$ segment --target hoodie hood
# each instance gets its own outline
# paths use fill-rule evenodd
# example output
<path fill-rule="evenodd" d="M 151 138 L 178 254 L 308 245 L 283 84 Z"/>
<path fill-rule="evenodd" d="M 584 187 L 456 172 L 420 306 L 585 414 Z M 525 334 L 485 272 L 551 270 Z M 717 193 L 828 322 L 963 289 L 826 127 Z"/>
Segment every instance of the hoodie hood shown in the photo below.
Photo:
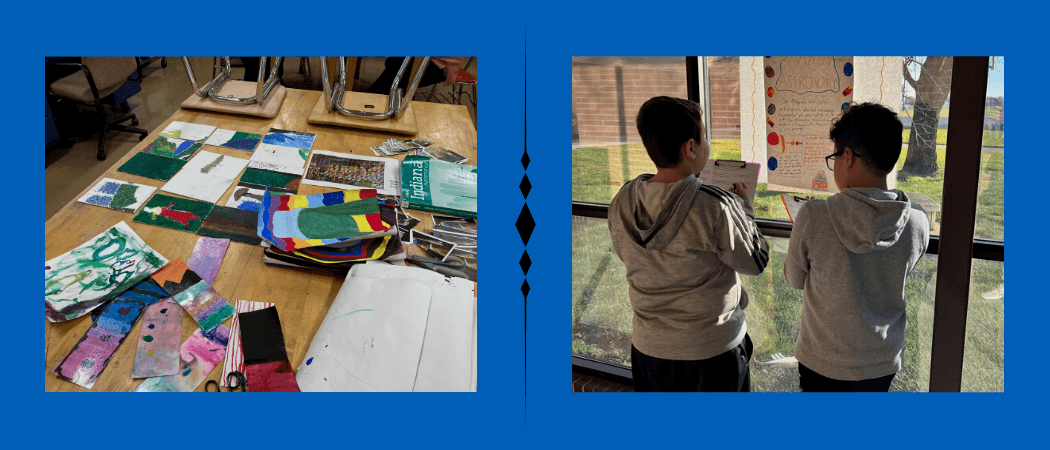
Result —
<path fill-rule="evenodd" d="M 671 187 L 658 211 L 649 211 L 641 200 L 646 195 L 643 191 L 653 175 L 645 174 L 625 184 L 621 189 L 621 194 L 627 194 L 625 199 L 612 207 L 609 212 L 618 214 L 627 234 L 637 245 L 650 250 L 660 250 L 669 244 L 687 217 L 701 182 L 695 175 L 691 175 L 677 182 Z"/>
<path fill-rule="evenodd" d="M 826 202 L 832 225 L 837 236 L 847 249 L 855 253 L 866 253 L 891 247 L 897 242 L 909 220 L 912 207 L 910 200 L 902 191 L 863 187 L 865 188 L 848 188 L 828 198 Z"/>

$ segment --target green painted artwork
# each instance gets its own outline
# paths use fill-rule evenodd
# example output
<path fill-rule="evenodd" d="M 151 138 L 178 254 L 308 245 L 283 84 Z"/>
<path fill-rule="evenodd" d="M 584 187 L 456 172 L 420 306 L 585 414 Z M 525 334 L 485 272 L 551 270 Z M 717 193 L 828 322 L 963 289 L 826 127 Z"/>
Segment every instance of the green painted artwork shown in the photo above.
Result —
<path fill-rule="evenodd" d="M 202 148 L 204 144 L 196 142 L 161 136 L 145 147 L 142 152 L 187 161 Z"/>
<path fill-rule="evenodd" d="M 160 180 L 166 181 L 172 178 L 186 163 L 187 161 L 141 152 L 136 154 L 118 169 L 118 171 Z"/>
<path fill-rule="evenodd" d="M 293 191 L 297 191 L 300 184 L 300 176 L 298 175 L 263 169 L 249 168 L 245 170 L 240 179 L 241 182 L 254 184 L 264 186 L 288 189 Z"/>
<path fill-rule="evenodd" d="M 133 220 L 137 222 L 196 233 L 215 205 L 211 203 L 168 196 L 161 194 L 155 194 L 146 204 Z"/>
<path fill-rule="evenodd" d="M 45 316 L 53 322 L 67 321 L 84 315 L 123 292 L 166 264 L 168 260 L 148 246 L 125 222 L 121 222 L 69 252 L 45 262 Z"/>

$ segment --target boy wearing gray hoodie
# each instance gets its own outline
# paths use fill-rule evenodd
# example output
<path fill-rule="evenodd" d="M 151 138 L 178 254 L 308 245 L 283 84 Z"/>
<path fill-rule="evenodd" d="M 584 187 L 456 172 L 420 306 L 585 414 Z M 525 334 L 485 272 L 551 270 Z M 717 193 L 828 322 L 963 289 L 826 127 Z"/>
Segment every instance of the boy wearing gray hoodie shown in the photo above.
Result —
<path fill-rule="evenodd" d="M 747 296 L 737 274 L 759 275 L 768 264 L 768 245 L 755 224 L 746 185 L 734 185 L 735 194 L 701 182 L 697 175 L 702 171 L 710 155 L 699 108 L 695 102 L 669 97 L 655 97 L 643 104 L 635 122 L 648 154 L 657 167 L 657 174 L 644 174 L 624 184 L 609 206 L 608 222 L 614 250 L 626 266 L 630 300 L 633 308 L 632 373 L 636 391 L 750 391 L 749 364 L 753 350 L 744 318 Z"/>
<path fill-rule="evenodd" d="M 876 103 L 865 103 L 848 108 L 833 125 L 829 133 L 837 151 L 826 158 L 840 192 L 824 200 L 812 200 L 802 206 L 795 219 L 784 266 L 785 277 L 793 288 L 805 290 L 799 333 L 794 352 L 799 364 L 801 391 L 858 391 L 887 392 L 896 373 L 901 369 L 906 320 L 904 290 L 907 276 L 927 248 L 929 237 L 929 223 L 926 214 L 901 191 L 887 189 L 887 177 L 898 161 L 902 146 L 902 125 L 896 113 Z"/>

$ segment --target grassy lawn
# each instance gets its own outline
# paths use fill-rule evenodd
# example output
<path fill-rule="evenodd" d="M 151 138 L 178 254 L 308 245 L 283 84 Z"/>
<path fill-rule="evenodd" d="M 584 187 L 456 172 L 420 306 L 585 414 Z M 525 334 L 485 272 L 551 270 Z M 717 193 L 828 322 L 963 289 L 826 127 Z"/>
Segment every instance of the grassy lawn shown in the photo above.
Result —
<path fill-rule="evenodd" d="M 624 267 L 612 251 L 605 220 L 573 217 L 573 285 L 572 289 L 573 353 L 630 366 L 631 311 Z M 983 297 L 1000 289 L 1005 276 L 1004 263 L 973 260 L 963 375 L 963 391 L 1002 391 L 1004 386 L 1004 298 Z M 755 343 L 755 361 L 768 362 L 776 352 L 790 357 L 796 337 L 803 292 L 789 288 L 782 275 L 787 239 L 769 238 L 772 251 L 769 269 L 757 277 L 740 277 L 752 299 L 747 311 L 748 330 Z M 904 367 L 893 382 L 892 391 L 924 391 L 928 389 L 937 257 L 925 255 L 906 281 L 907 314 L 908 318 Z M 573 150 L 573 200 L 607 203 L 624 180 L 655 169 L 640 144 L 602 148 L 582 148 Z M 976 229 L 976 237 L 1002 240 L 1004 225 L 1004 151 L 982 154 Z M 752 389 L 758 391 L 797 391 L 797 370 L 789 367 L 752 365 Z M 768 191 L 765 184 L 759 184 L 754 208 L 758 217 L 787 220 L 787 214 L 780 198 L 780 192 Z M 944 176 L 940 173 L 933 177 L 900 179 L 897 187 L 907 192 L 919 192 L 940 203 Z M 735 140 L 715 140 L 712 144 L 712 158 L 740 159 L 740 143 Z M 938 150 L 938 164 L 943 167 L 945 149 Z M 898 167 L 902 166 L 906 154 L 902 154 Z"/>

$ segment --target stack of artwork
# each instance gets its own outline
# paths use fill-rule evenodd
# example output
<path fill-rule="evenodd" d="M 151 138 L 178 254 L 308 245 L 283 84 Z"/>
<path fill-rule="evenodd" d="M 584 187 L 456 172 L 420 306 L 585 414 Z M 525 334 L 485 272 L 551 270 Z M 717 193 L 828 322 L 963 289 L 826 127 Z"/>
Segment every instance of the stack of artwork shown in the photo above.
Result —
<path fill-rule="evenodd" d="M 264 195 L 257 226 L 257 234 L 281 250 L 288 251 L 332 244 L 362 237 L 374 237 L 390 230 L 392 224 L 381 221 L 377 196 L 375 189 L 352 190 L 310 195 Z"/>
<path fill-rule="evenodd" d="M 210 332 L 235 313 L 232 306 L 211 287 L 209 283 L 180 260 L 176 259 L 150 276 L 190 315 L 204 331 Z"/>

